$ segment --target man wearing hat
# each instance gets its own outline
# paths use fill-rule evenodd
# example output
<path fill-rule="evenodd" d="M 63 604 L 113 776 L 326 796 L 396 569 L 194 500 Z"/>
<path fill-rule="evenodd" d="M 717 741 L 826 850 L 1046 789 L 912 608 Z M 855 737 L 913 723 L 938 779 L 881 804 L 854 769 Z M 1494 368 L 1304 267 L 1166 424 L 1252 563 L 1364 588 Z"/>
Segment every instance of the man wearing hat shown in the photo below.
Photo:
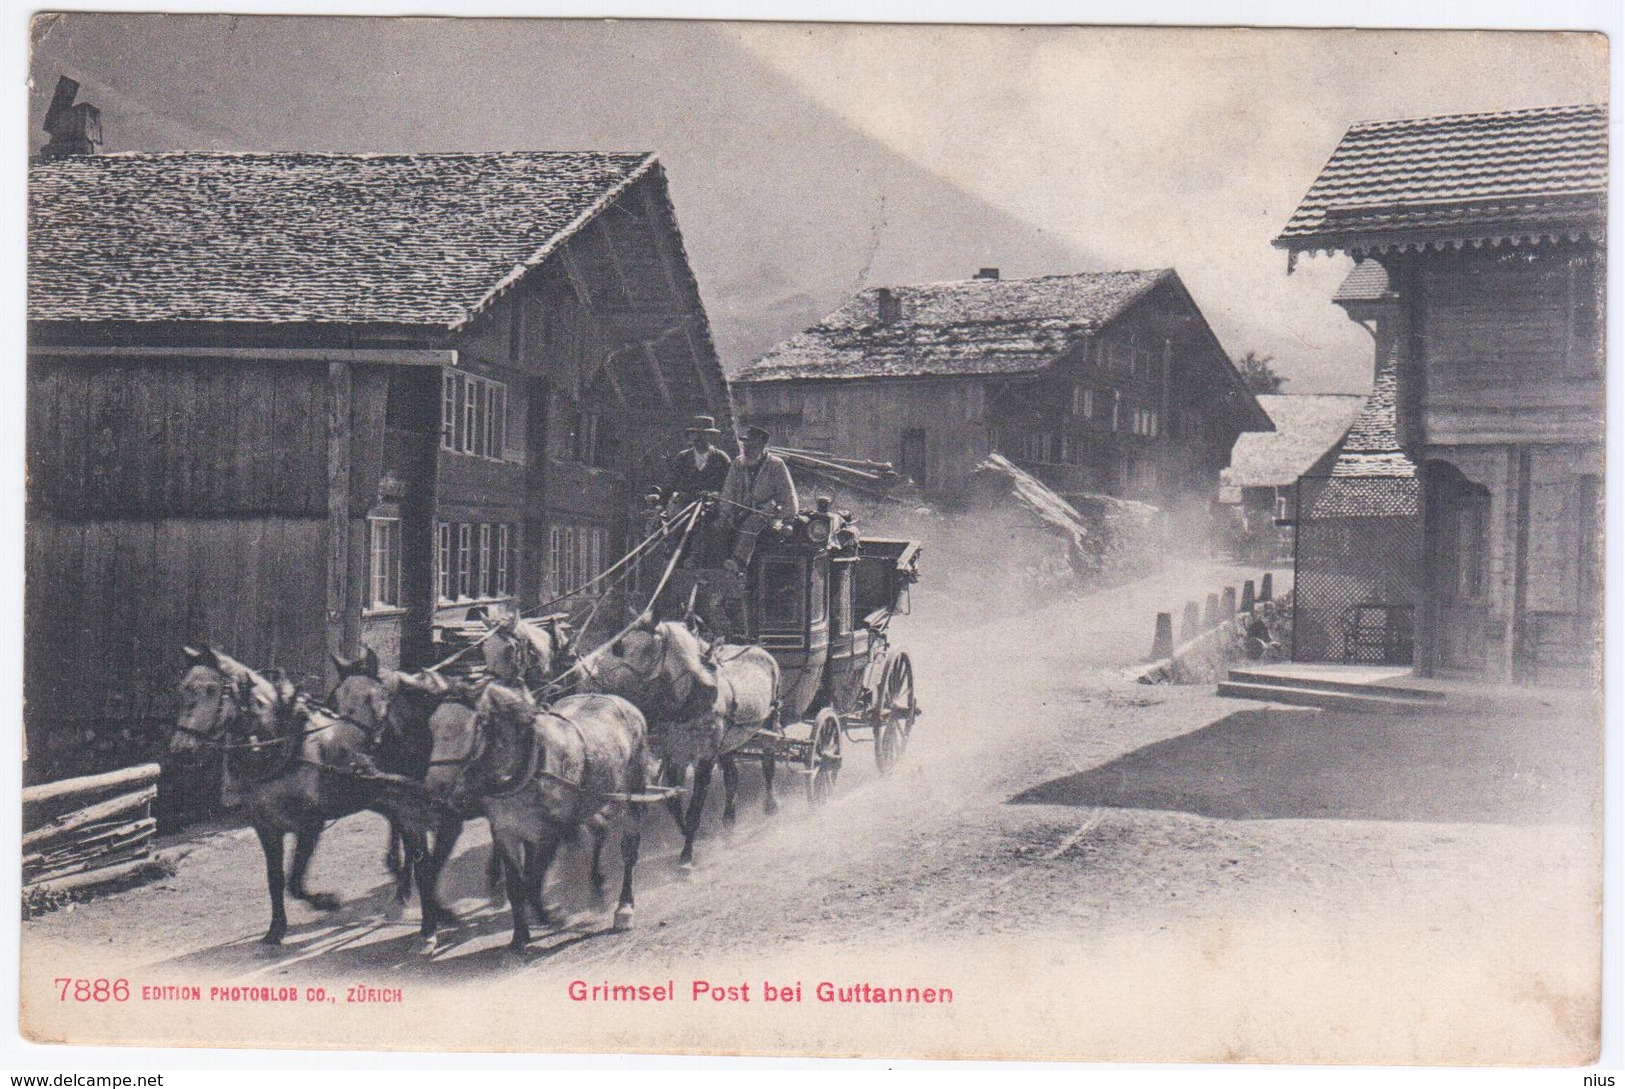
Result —
<path fill-rule="evenodd" d="M 681 506 L 707 492 L 720 492 L 726 479 L 731 462 L 730 456 L 714 445 L 714 440 L 721 435 L 713 417 L 702 415 L 694 418 L 690 426 L 684 430 L 691 444 L 671 457 L 667 466 L 667 499 Z"/>
<path fill-rule="evenodd" d="M 749 426 L 739 435 L 743 453 L 729 468 L 721 492 L 727 517 L 733 520 L 737 532 L 732 558 L 724 564 L 740 571 L 747 567 L 754 551 L 757 535 L 779 518 L 793 517 L 799 510 L 798 496 L 789 469 L 783 459 L 766 451 L 771 435 L 760 426 Z"/>

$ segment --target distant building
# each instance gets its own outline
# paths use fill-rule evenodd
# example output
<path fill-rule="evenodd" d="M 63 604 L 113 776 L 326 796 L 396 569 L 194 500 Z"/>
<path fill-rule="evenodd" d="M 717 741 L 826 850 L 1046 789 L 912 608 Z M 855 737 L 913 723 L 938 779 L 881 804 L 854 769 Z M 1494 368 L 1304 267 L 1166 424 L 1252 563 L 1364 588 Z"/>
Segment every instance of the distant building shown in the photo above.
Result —
<path fill-rule="evenodd" d="M 1287 527 L 1296 514 L 1296 496 L 1299 477 L 1329 469 L 1344 437 L 1366 399 L 1362 396 L 1341 394 L 1299 395 L 1258 395 L 1258 402 L 1274 424 L 1274 431 L 1242 433 L 1233 447 L 1229 466 L 1221 472 L 1220 503 L 1231 508 L 1241 534 L 1257 548 L 1277 555 L 1284 548 L 1290 551 L 1291 536 Z"/>
<path fill-rule="evenodd" d="M 1290 253 L 1343 252 L 1361 260 L 1337 299 L 1376 339 L 1377 378 L 1372 400 L 1352 431 L 1323 494 L 1300 510 L 1300 564 L 1310 519 L 1382 518 L 1414 527 L 1382 551 L 1383 534 L 1328 533 L 1326 546 L 1364 557 L 1365 574 L 1416 572 L 1417 595 L 1408 615 L 1364 595 L 1396 593 L 1348 580 L 1342 604 L 1374 622 L 1369 638 L 1395 646 L 1405 627 L 1414 628 L 1413 664 L 1424 674 L 1455 673 L 1522 682 L 1571 682 L 1595 675 L 1601 634 L 1605 203 L 1608 127 L 1604 107 L 1586 105 L 1365 123 L 1350 128 L 1276 242 Z"/>
<path fill-rule="evenodd" d="M 1065 497 L 1102 493 L 1167 506 L 1179 501 L 1208 505 L 1238 434 L 1271 426 L 1173 269 L 1001 279 L 997 269 L 986 269 L 969 281 L 866 289 L 822 321 L 745 367 L 733 379 L 734 398 L 742 415 L 773 430 L 778 445 L 821 449 L 891 463 L 931 493 L 950 500 L 964 495 L 976 466 L 997 451 Z"/>
<path fill-rule="evenodd" d="M 588 580 L 623 548 L 630 509 L 683 419 L 700 412 L 727 418 L 725 385 L 658 161 L 646 154 L 524 152 L 504 154 L 350 155 L 178 153 L 58 157 L 30 164 L 26 676 L 27 724 L 35 778 L 143 760 L 167 737 L 183 644 L 213 642 L 255 667 L 282 667 L 316 692 L 333 652 L 352 653 L 365 641 L 388 663 L 427 664 L 436 627 L 479 605 L 525 604 Z"/>

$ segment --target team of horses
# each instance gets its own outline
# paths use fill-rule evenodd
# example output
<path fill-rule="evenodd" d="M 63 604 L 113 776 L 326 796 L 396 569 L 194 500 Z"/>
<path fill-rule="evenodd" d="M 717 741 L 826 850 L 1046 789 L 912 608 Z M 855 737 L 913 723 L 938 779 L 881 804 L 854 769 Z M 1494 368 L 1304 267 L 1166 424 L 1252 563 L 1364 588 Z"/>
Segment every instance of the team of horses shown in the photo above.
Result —
<path fill-rule="evenodd" d="M 403 903 L 417 887 L 425 952 L 437 950 L 440 932 L 458 921 L 439 899 L 439 879 L 467 820 L 485 818 L 494 842 L 489 877 L 504 890 L 512 912 L 512 949 L 521 950 L 530 942 L 530 917 L 545 927 L 560 921 L 545 899 L 547 873 L 563 843 L 590 844 L 590 884 L 599 907 L 608 910 L 601 856 L 612 829 L 620 828 L 621 884 L 611 921 L 615 931 L 631 928 L 634 911 L 633 876 L 640 852 L 642 803 L 664 799 L 684 839 L 678 866 L 688 874 L 713 769 L 723 767 L 726 823 L 734 820 L 738 776 L 736 752 L 762 730 L 776 730 L 779 671 L 775 660 L 759 647 L 706 644 L 687 623 L 643 618 L 608 644 L 585 656 L 575 654 L 566 617 L 527 620 L 510 615 L 493 623 L 480 644 L 486 675 L 478 683 L 383 668 L 370 648 L 357 658 L 333 657 L 338 682 L 318 705 L 277 672 L 258 672 L 213 648 L 184 648 L 188 660 L 170 752 L 182 756 L 221 751 L 264 851 L 272 919 L 263 942 L 280 945 L 287 932 L 285 894 L 325 911 L 339 906 L 334 895 L 307 889 L 306 873 L 321 832 L 328 822 L 366 809 L 386 816 L 391 830 L 385 861 Z M 765 810 L 776 812 L 773 757 L 765 756 Z M 284 868 L 284 844 L 289 833 L 296 837 L 292 861 Z M 686 808 L 680 796 L 692 770 L 692 787 Z"/>

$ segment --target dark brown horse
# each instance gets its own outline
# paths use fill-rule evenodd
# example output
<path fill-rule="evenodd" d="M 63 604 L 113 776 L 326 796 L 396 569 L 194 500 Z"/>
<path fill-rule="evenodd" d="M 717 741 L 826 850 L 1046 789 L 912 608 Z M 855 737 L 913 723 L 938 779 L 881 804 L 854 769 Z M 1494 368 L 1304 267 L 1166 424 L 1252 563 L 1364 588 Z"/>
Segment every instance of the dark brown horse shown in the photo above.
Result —
<path fill-rule="evenodd" d="M 309 705 L 283 676 L 263 676 L 215 649 L 184 648 L 191 664 L 181 684 L 182 708 L 169 744 L 172 755 L 187 756 L 209 749 L 223 750 L 230 773 L 240 782 L 248 813 L 264 852 L 273 920 L 262 941 L 280 945 L 287 930 L 284 891 L 322 911 L 339 906 L 333 894 L 307 890 L 304 876 L 326 822 L 366 809 L 377 811 L 419 836 L 438 821 L 441 809 L 414 780 L 379 766 L 373 738 L 364 727 Z M 419 871 L 419 892 L 429 933 L 438 915 L 433 876 Z M 284 839 L 290 831 L 297 837 L 291 867 L 284 873 Z"/>
<path fill-rule="evenodd" d="M 602 899 L 605 885 L 598 858 L 609 825 L 619 816 L 622 826 L 623 881 L 613 923 L 616 930 L 630 928 L 633 916 L 633 875 L 641 841 L 640 806 L 628 802 L 645 791 L 650 773 L 643 715 L 626 700 L 604 695 L 571 695 L 542 710 L 523 693 L 490 683 L 481 694 L 473 717 L 437 716 L 428 787 L 458 809 L 477 804 L 490 822 L 493 839 L 502 858 L 513 919 L 512 949 L 520 950 L 530 941 L 527 904 L 544 926 L 554 921 L 544 901 L 545 877 L 559 846 L 586 828 L 594 839 L 592 877 L 595 893 Z"/>
<path fill-rule="evenodd" d="M 435 673 L 412 674 L 381 668 L 376 652 L 366 647 L 360 656 L 350 659 L 332 656 L 340 679 L 325 703 L 341 717 L 365 727 L 376 740 L 378 763 L 420 782 L 427 773 L 433 745 L 429 721 L 444 700 L 453 694 L 453 687 Z M 384 862 L 397 881 L 397 900 L 404 903 L 421 866 L 428 866 L 427 874 L 439 875 L 462 830 L 463 818 L 448 809 L 428 841 L 405 830 L 391 818 L 390 839 Z M 437 924 L 456 921 L 442 905 Z M 425 921 L 425 937 L 433 932 Z"/>
<path fill-rule="evenodd" d="M 725 792 L 724 823 L 734 823 L 739 772 L 733 752 L 751 740 L 759 729 L 774 725 L 777 713 L 778 663 L 763 649 L 752 646 L 709 646 L 684 624 L 676 621 L 646 622 L 581 661 L 577 667 L 584 687 L 619 695 L 637 705 L 653 725 L 650 730 L 660 756 L 661 783 L 679 786 L 691 765 L 694 770 L 693 792 L 685 812 L 680 797 L 672 795 L 667 804 L 685 839 L 678 863 L 684 872 L 692 871 L 694 848 L 714 767 L 722 766 Z M 770 752 L 762 760 L 765 783 L 764 811 L 770 816 L 779 807 L 774 792 L 775 764 Z"/>

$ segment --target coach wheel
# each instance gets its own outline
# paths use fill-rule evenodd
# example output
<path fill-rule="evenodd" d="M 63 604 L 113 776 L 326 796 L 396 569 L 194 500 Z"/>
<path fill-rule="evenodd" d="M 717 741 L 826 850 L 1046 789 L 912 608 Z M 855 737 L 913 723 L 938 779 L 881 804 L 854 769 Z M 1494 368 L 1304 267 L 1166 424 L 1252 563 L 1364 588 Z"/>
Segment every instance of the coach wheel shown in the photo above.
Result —
<path fill-rule="evenodd" d="M 912 665 L 909 656 L 905 653 L 899 655 L 888 677 L 886 706 L 889 712 L 888 719 L 899 728 L 899 753 L 906 748 L 919 713 L 916 701 Z"/>
<path fill-rule="evenodd" d="M 807 758 L 807 766 L 810 773 L 807 777 L 808 800 L 811 805 L 820 806 L 828 799 L 835 787 L 842 760 L 842 732 L 839 718 L 832 709 L 826 708 L 817 715 Z"/>

